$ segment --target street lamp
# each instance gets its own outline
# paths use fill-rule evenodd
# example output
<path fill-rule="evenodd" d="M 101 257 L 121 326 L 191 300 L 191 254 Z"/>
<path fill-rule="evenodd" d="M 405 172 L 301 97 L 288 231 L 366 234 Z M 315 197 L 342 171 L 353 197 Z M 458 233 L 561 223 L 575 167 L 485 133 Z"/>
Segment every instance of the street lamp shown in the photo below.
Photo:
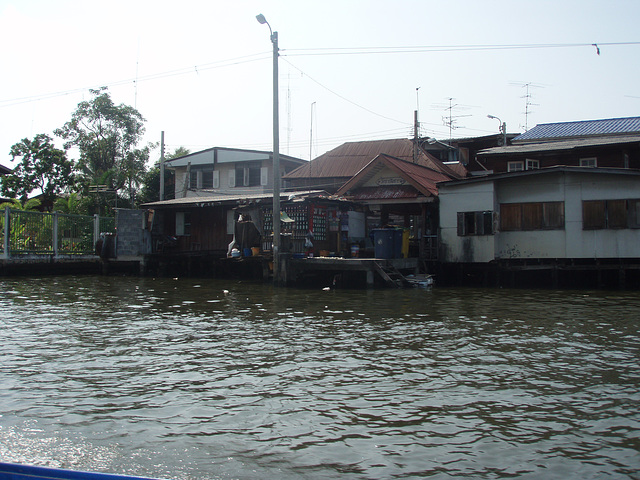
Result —
<path fill-rule="evenodd" d="M 495 119 L 499 121 L 501 125 L 500 126 L 500 132 L 502 133 L 503 137 L 503 146 L 507 146 L 507 137 L 506 122 L 503 123 L 498 117 L 491 115 L 487 115 L 487 117 L 491 119 Z"/>
<path fill-rule="evenodd" d="M 264 15 L 260 14 L 255 17 L 260 24 L 267 24 L 271 33 L 270 38 L 273 45 L 273 247 L 274 283 L 279 283 L 280 279 L 279 258 L 281 225 L 280 224 L 280 176 L 279 153 L 279 113 L 278 90 L 278 33 L 272 30 Z"/>

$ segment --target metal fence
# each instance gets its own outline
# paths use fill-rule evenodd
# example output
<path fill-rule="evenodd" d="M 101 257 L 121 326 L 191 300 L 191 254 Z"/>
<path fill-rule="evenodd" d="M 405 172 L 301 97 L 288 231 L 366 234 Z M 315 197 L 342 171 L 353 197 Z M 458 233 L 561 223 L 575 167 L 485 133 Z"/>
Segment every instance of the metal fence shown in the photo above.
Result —
<path fill-rule="evenodd" d="M 57 240 L 58 253 L 63 254 L 90 254 L 95 252 L 94 228 L 95 220 L 93 217 L 77 215 L 58 214 L 57 219 L 58 219 Z"/>
<path fill-rule="evenodd" d="M 11 255 L 44 254 L 53 255 L 79 255 L 94 254 L 96 241 L 101 233 L 108 233 L 115 232 L 115 218 L 109 217 L 75 215 L 17 210 L 7 207 L 0 217 L 0 252 L 5 258 Z"/>

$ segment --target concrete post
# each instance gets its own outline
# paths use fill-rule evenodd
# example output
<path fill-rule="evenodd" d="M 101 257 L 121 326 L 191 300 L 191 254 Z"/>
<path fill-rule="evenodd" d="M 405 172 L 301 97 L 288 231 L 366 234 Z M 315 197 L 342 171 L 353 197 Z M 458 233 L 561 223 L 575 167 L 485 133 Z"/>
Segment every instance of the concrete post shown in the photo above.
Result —
<path fill-rule="evenodd" d="M 53 257 L 57 257 L 59 252 L 58 237 L 58 219 L 59 219 L 57 211 L 53 211 L 53 224 L 52 233 L 53 239 L 52 237 Z"/>
<path fill-rule="evenodd" d="M 4 212 L 4 233 L 3 252 L 1 258 L 8 259 L 10 255 L 9 245 L 10 245 L 9 241 L 10 223 L 10 209 L 7 205 Z"/>

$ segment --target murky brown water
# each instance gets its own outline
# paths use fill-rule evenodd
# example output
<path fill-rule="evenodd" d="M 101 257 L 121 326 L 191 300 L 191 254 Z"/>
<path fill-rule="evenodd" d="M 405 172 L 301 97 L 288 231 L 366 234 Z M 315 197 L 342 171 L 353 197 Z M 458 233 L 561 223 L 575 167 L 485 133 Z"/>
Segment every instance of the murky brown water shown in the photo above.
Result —
<path fill-rule="evenodd" d="M 4 461 L 180 479 L 235 479 L 546 478 L 640 478 L 640 295 L 636 292 L 570 292 L 466 289 L 337 291 L 277 289 L 261 284 L 201 280 L 91 277 L 0 278 L 0 328 L 0 458 Z"/>

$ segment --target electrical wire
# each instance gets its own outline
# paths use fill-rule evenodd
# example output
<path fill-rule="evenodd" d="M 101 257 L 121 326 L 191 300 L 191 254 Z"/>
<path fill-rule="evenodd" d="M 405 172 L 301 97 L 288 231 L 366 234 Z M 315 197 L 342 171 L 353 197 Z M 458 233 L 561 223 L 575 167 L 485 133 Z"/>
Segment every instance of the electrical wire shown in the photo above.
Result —
<path fill-rule="evenodd" d="M 146 75 L 132 79 L 119 80 L 89 87 L 83 87 L 67 90 L 5 100 L 0 100 L 0 108 L 5 107 L 70 95 L 104 87 L 114 87 L 131 84 L 136 84 L 140 82 L 160 79 L 196 73 L 208 70 L 233 66 L 248 63 L 270 59 L 272 54 L 271 52 L 267 52 L 243 56 L 232 59 L 218 61 L 192 66 Z"/>
<path fill-rule="evenodd" d="M 569 43 L 543 44 L 469 45 L 429 46 L 385 47 L 346 47 L 324 48 L 290 49 L 282 49 L 283 55 L 294 56 L 344 55 L 383 54 L 417 53 L 436 52 L 498 50 L 533 49 L 562 48 L 567 48 L 586 47 L 591 48 L 595 46 L 600 54 L 599 47 L 606 46 L 619 46 L 640 45 L 640 42 L 598 42 L 596 43 Z"/>
<path fill-rule="evenodd" d="M 287 63 L 293 68 L 297 70 L 312 81 L 322 88 L 326 90 L 341 99 L 367 112 L 379 117 L 395 122 L 405 125 L 408 125 L 408 122 L 395 119 L 385 116 L 367 108 L 347 98 L 331 89 L 312 77 L 295 65 L 286 59 L 282 59 Z"/>
<path fill-rule="evenodd" d="M 537 44 L 491 45 L 464 45 L 430 46 L 386 47 L 360 47 L 289 49 L 280 49 L 281 58 L 286 56 L 349 55 L 390 54 L 436 52 L 526 49 L 594 47 L 598 48 L 608 46 L 623 46 L 640 45 L 640 42 L 599 42 L 595 43 Z M 177 76 L 191 74 L 216 68 L 222 68 L 252 62 L 265 60 L 271 58 L 271 51 L 254 54 L 166 71 L 131 79 L 118 80 L 88 87 L 83 87 L 31 96 L 0 100 L 0 108 L 36 101 L 49 99 L 84 92 L 90 89 L 97 89 L 103 87 L 112 87 Z M 323 88 L 337 96 L 373 114 L 398 123 L 407 123 L 383 116 L 343 97 L 309 76 L 309 78 Z M 293 68 L 299 69 L 288 61 Z"/>

